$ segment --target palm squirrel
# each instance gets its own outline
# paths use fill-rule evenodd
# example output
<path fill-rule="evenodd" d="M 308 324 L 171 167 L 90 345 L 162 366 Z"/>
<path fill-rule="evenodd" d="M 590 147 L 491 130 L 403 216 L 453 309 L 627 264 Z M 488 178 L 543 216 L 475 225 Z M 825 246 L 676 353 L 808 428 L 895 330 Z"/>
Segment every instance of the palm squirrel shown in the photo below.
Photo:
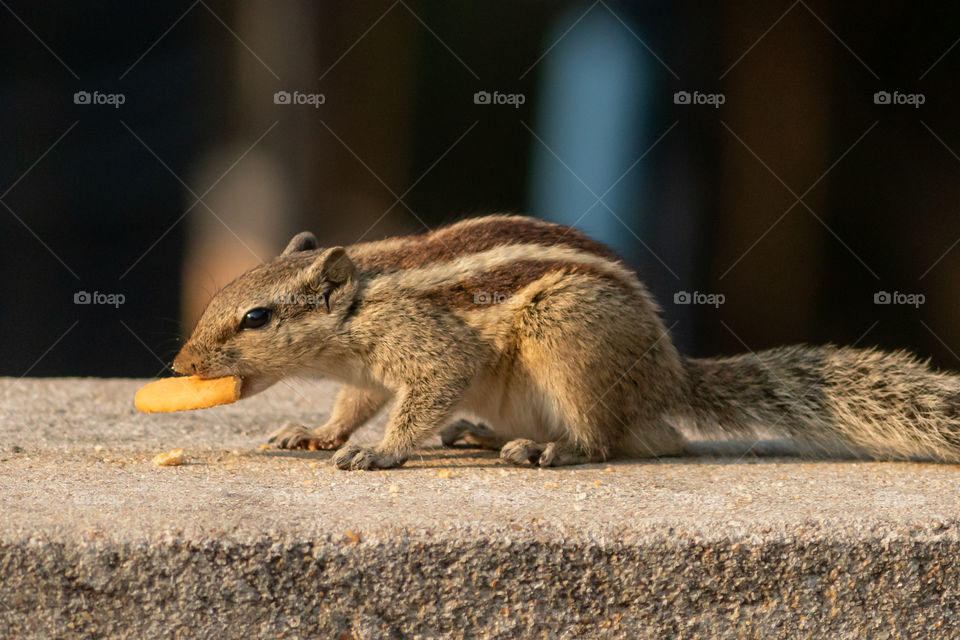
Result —
<path fill-rule="evenodd" d="M 671 456 L 685 451 L 684 431 L 740 436 L 775 427 L 810 454 L 960 461 L 960 377 L 938 372 L 908 353 L 830 346 L 791 346 L 727 358 L 695 359 L 678 355 L 647 289 L 610 249 L 573 229 L 522 216 L 495 215 L 465 220 L 426 234 L 324 249 L 308 231 L 294 237 L 281 255 L 248 271 L 216 293 L 173 363 L 176 372 L 206 377 L 241 375 L 245 397 L 290 376 L 328 376 L 343 382 L 327 424 L 313 430 L 289 423 L 270 438 L 279 448 L 339 448 L 393 397 L 394 401 L 382 442 L 376 447 L 345 446 L 333 456 L 341 470 L 399 467 L 427 436 L 440 430 L 445 445 L 460 441 L 500 450 L 502 459 L 518 464 L 560 466 L 621 457 Z M 492 426 L 452 420 L 459 414 L 473 414 Z"/>

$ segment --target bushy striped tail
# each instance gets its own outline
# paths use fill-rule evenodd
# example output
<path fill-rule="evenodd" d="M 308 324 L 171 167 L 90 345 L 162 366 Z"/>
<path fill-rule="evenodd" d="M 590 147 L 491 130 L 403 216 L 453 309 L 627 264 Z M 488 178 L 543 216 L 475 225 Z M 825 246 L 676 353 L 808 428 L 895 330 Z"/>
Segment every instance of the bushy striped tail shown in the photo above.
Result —
<path fill-rule="evenodd" d="M 960 377 L 935 370 L 906 351 L 891 352 L 830 346 L 823 347 L 791 346 L 726 358 L 685 360 L 691 405 L 698 430 L 705 433 L 723 432 L 733 437 L 787 436 L 793 439 L 805 455 L 859 457 L 879 459 L 919 459 L 960 462 Z"/>

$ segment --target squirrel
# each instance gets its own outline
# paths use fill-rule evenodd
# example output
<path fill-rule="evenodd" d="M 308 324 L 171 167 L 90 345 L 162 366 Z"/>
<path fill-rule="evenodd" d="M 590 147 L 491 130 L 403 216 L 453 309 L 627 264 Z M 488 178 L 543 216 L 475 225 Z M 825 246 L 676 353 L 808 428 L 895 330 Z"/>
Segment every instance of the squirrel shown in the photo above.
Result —
<path fill-rule="evenodd" d="M 773 428 L 813 456 L 960 461 L 960 377 L 937 371 L 908 353 L 832 346 L 791 346 L 724 358 L 694 359 L 679 355 L 660 316 L 660 309 L 640 280 L 609 248 L 574 229 L 523 216 L 494 215 L 464 220 L 423 234 L 323 249 L 309 231 L 295 235 L 281 255 L 244 273 L 215 294 L 173 364 L 175 372 L 208 378 L 236 375 L 243 379 L 242 398 L 261 391 L 288 376 L 326 376 L 343 382 L 327 423 L 315 429 L 287 423 L 269 439 L 278 448 L 339 449 L 332 460 L 339 469 L 381 469 L 401 466 L 426 436 L 439 431 L 444 445 L 464 442 L 497 450 L 506 462 L 548 467 L 614 459 L 682 455 L 687 445 L 684 432 L 742 436 Z M 346 444 L 351 434 L 394 399 L 382 442 L 375 448 Z M 479 417 L 484 422 L 454 421 L 460 415 Z"/>

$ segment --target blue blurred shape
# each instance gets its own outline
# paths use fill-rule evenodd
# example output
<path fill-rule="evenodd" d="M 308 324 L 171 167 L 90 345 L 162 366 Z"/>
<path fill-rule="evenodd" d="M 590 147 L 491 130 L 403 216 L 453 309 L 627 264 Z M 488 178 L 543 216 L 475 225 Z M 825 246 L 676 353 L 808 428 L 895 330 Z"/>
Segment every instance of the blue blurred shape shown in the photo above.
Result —
<path fill-rule="evenodd" d="M 641 200 L 644 179 L 642 162 L 617 183 L 623 174 L 644 151 L 641 143 L 646 137 L 649 93 L 653 75 L 641 43 L 603 4 L 596 4 L 575 26 L 570 27 L 584 12 L 582 4 L 561 15 L 548 37 L 545 46 L 557 43 L 540 62 L 540 102 L 532 128 L 544 144 L 534 140 L 530 181 L 530 211 L 539 217 L 580 228 L 591 236 L 608 244 L 624 256 L 635 255 L 638 243 L 626 225 L 642 238 L 646 223 Z"/>

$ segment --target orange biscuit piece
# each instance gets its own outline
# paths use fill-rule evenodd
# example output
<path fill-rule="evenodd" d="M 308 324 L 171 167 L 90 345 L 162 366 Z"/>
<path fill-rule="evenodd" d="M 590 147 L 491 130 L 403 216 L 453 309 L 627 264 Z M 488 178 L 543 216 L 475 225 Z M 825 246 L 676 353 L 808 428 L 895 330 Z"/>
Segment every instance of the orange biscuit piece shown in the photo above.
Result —
<path fill-rule="evenodd" d="M 138 390 L 135 396 L 135 407 L 144 413 L 180 411 L 205 408 L 235 402 L 240 396 L 242 380 L 239 376 L 230 376 L 221 378 L 205 379 L 194 376 L 164 378 L 150 383 Z"/>
<path fill-rule="evenodd" d="M 153 463 L 158 466 L 180 466 L 184 461 L 183 449 L 176 449 L 168 452 L 161 453 L 154 457 Z"/>

